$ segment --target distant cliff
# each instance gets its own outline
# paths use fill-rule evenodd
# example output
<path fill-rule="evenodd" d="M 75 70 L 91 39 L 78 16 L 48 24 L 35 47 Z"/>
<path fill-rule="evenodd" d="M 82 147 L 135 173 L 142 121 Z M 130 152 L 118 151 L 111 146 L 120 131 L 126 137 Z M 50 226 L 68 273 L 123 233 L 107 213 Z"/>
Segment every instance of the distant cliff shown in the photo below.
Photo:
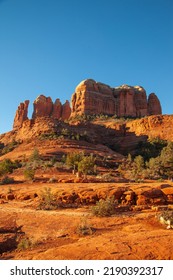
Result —
<path fill-rule="evenodd" d="M 81 82 L 76 88 L 75 92 L 72 96 L 71 101 L 71 108 L 68 100 L 62 105 L 58 98 L 53 104 L 51 97 L 46 97 L 43 95 L 38 96 L 34 102 L 33 106 L 33 110 L 32 119 L 35 119 L 39 117 L 49 117 L 55 119 L 59 119 L 63 120 L 80 115 L 87 114 L 85 115 L 102 114 L 113 115 L 117 115 L 117 117 L 142 117 L 152 115 L 157 115 L 162 114 L 162 111 L 159 99 L 154 93 L 151 93 L 147 99 L 146 92 L 143 87 L 139 86 L 131 86 L 123 85 L 119 87 L 113 88 L 109 86 L 102 83 L 97 82 L 91 79 L 88 79 Z M 26 100 L 24 103 L 20 103 L 16 112 L 13 125 L 13 129 L 17 129 L 22 127 L 23 122 L 28 119 L 28 110 L 29 100 Z"/>
<path fill-rule="evenodd" d="M 56 99 L 55 103 L 54 104 L 51 98 L 52 97 L 46 97 L 43 95 L 39 95 L 36 99 L 33 104 L 34 108 L 33 110 L 32 119 L 35 119 L 41 117 L 49 117 L 55 119 L 60 119 L 64 120 L 69 118 L 71 113 L 70 103 L 66 100 L 65 104 L 62 105 L 59 99 Z M 13 129 L 17 129 L 22 127 L 24 121 L 28 120 L 28 108 L 29 102 L 28 100 L 23 103 L 20 103 L 16 112 L 13 125 Z"/>
<path fill-rule="evenodd" d="M 146 92 L 143 87 L 139 86 L 133 86 L 123 85 L 119 87 L 113 88 L 109 86 L 102 83 L 97 82 L 91 79 L 88 79 L 81 82 L 76 88 L 75 92 L 72 96 L 71 102 L 72 104 L 72 112 L 71 116 L 73 117 L 77 115 L 88 114 L 88 115 L 95 114 L 99 114 L 116 115 L 119 117 L 141 117 L 149 115 L 153 115 L 162 114 L 162 111 L 159 99 L 154 93 L 151 93 L 147 99 Z"/>

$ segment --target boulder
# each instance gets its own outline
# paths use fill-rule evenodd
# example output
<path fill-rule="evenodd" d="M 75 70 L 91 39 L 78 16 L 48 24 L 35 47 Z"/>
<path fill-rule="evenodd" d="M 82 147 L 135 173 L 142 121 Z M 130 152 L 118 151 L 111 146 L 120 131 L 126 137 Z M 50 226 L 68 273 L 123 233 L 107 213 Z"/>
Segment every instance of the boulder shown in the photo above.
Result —
<path fill-rule="evenodd" d="M 27 100 L 25 101 L 19 105 L 15 115 L 13 126 L 13 129 L 17 129 L 21 127 L 24 121 L 28 119 L 28 112 L 29 100 Z"/>

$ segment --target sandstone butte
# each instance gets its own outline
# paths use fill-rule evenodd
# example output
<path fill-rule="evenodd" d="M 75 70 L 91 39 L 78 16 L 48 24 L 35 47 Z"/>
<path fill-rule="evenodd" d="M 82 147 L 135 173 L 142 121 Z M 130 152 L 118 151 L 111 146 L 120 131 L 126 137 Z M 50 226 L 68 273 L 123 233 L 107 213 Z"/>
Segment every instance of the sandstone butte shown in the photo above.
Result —
<path fill-rule="evenodd" d="M 72 96 L 71 102 L 72 104 L 72 111 L 71 116 L 86 114 L 92 115 L 93 114 L 98 114 L 117 115 L 117 117 L 143 117 L 149 115 L 155 115 L 162 114 L 162 111 L 159 99 L 154 93 L 151 93 L 147 99 L 146 92 L 143 87 L 139 86 L 134 86 L 123 85 L 118 87 L 112 88 L 105 84 L 97 82 L 91 79 L 88 79 L 81 82 L 76 88 L 75 92 Z"/>
<path fill-rule="evenodd" d="M 69 101 L 66 100 L 65 104 L 62 105 L 59 99 L 56 99 L 54 103 L 50 97 L 46 97 L 43 95 L 38 96 L 34 102 L 34 107 L 32 117 L 33 120 L 39 117 L 49 117 L 55 119 L 60 119 L 64 120 L 79 115 L 89 115 L 98 114 L 117 115 L 117 117 L 142 117 L 150 115 L 157 115 L 162 114 L 162 111 L 159 99 L 154 93 L 151 93 L 147 99 L 146 92 L 143 87 L 139 86 L 133 86 L 123 85 L 119 87 L 112 88 L 105 84 L 97 82 L 91 79 L 88 79 L 83 81 L 76 87 L 75 92 L 72 96 L 71 101 L 71 108 Z M 23 122 L 27 120 L 28 108 L 29 102 L 27 99 L 24 103 L 20 103 L 15 115 L 13 127 L 15 129 L 22 127 Z"/>

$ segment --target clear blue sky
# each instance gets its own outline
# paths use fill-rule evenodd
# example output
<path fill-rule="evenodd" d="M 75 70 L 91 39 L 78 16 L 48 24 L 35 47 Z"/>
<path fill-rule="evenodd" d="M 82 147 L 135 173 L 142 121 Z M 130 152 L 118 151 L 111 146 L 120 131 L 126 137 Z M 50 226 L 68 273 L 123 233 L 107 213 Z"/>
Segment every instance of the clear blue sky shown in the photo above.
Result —
<path fill-rule="evenodd" d="M 31 101 L 29 112 L 29 117 L 31 116 L 32 104 L 38 95 L 43 94 L 52 97 L 53 101 L 59 97 L 63 103 L 66 99 L 70 100 L 72 93 L 80 81 L 89 78 L 105 83 L 113 87 L 123 84 L 140 85 L 146 89 L 147 94 L 155 91 L 161 102 L 164 114 L 173 114 L 173 0 L 0 0 L 0 133 L 11 130 L 15 112 L 19 103 L 27 99 Z"/>

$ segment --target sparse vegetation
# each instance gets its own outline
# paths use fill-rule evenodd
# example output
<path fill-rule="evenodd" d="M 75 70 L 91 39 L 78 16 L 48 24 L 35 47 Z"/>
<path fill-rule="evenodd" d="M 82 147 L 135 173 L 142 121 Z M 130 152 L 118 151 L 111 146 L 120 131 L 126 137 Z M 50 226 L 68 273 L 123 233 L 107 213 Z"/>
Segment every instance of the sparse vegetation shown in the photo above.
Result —
<path fill-rule="evenodd" d="M 25 167 L 24 173 L 23 171 L 25 179 L 28 180 L 33 180 L 35 176 L 35 170 L 33 168 L 29 167 L 27 167 L 26 169 Z"/>
<path fill-rule="evenodd" d="M 32 247 L 32 241 L 27 237 L 23 238 L 19 241 L 19 242 L 17 246 L 17 249 L 20 250 L 26 250 Z"/>
<path fill-rule="evenodd" d="M 80 236 L 92 235 L 94 231 L 94 229 L 92 227 L 88 222 L 86 217 L 82 217 L 79 224 L 76 229 L 76 233 Z"/>
<path fill-rule="evenodd" d="M 106 198 L 106 200 L 102 199 L 100 199 L 97 203 L 96 201 L 96 205 L 91 208 L 91 210 L 94 215 L 103 217 L 110 216 L 115 213 L 115 209 L 116 203 L 114 197 L 108 198 L 110 197 Z"/>
<path fill-rule="evenodd" d="M 22 166 L 21 165 L 19 161 L 13 161 L 9 159 L 4 159 L 4 160 L 0 162 L 0 176 L 4 176 L 5 175 L 13 172 L 13 170 L 18 168 Z"/>
<path fill-rule="evenodd" d="M 149 178 L 150 179 L 169 179 L 173 178 L 173 144 L 172 142 L 168 142 L 168 144 L 161 150 L 160 154 L 156 157 L 150 157 L 148 161 L 144 159 L 141 155 L 139 155 L 133 158 L 130 154 L 125 161 L 118 167 L 118 171 L 124 176 L 124 174 L 127 178 L 136 180 L 141 179 Z"/>
<path fill-rule="evenodd" d="M 18 147 L 20 143 L 14 140 L 13 141 L 9 143 L 6 145 L 5 145 L 2 143 L 0 143 L 0 155 L 3 155 L 8 153 L 12 151 L 17 147 Z"/>
<path fill-rule="evenodd" d="M 47 187 L 41 192 L 40 197 L 40 199 L 39 204 L 37 209 L 42 210 L 53 210 L 58 208 L 58 202 L 57 204 L 56 199 L 51 190 L 52 189 Z"/>
<path fill-rule="evenodd" d="M 95 158 L 92 154 L 88 156 L 85 156 L 84 153 L 79 153 L 73 152 L 75 153 L 69 153 L 66 158 L 66 165 L 72 168 L 73 168 L 73 172 L 77 171 L 85 176 L 89 174 L 93 174 L 95 169 Z"/>

